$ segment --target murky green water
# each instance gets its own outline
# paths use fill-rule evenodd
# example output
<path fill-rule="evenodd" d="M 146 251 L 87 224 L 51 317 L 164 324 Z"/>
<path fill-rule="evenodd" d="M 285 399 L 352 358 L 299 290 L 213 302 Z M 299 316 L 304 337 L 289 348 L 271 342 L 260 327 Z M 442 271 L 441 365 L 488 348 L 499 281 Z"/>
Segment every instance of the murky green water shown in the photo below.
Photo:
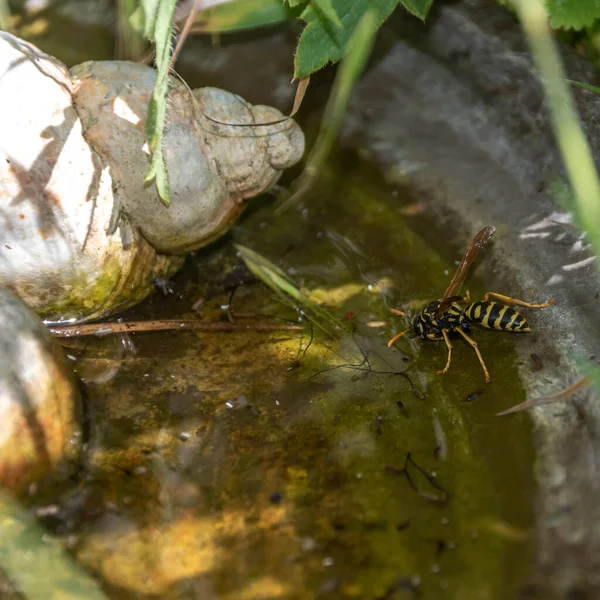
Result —
<path fill-rule="evenodd" d="M 130 316 L 170 318 L 193 315 L 192 305 L 204 297 L 203 319 L 220 319 L 238 282 L 231 306 L 237 322 L 249 323 L 277 317 L 297 320 L 298 314 L 282 306 L 268 290 L 239 271 L 231 241 L 245 244 L 276 262 L 301 286 L 314 292 L 357 332 L 338 341 L 306 332 L 177 333 L 132 335 L 135 351 L 119 350 L 121 341 L 91 340 L 77 366 L 83 376 L 105 383 L 88 383 L 89 443 L 86 468 L 60 500 L 60 513 L 44 520 L 65 542 L 80 562 L 100 579 L 110 598 L 294 599 L 349 598 L 505 599 L 526 580 L 531 549 L 533 448 L 526 415 L 498 419 L 493 414 L 523 399 L 512 349 L 519 336 L 478 330 L 476 335 L 494 382 L 486 387 L 474 351 L 457 339 L 450 374 L 438 378 L 434 373 L 446 363 L 445 347 L 404 337 L 392 351 L 384 343 L 406 324 L 387 309 L 428 302 L 443 292 L 463 249 L 431 248 L 409 227 L 414 200 L 395 196 L 358 170 L 320 184 L 303 204 L 277 219 L 267 199 L 251 211 L 228 239 L 192 258 L 176 280 L 175 296 L 156 295 Z M 412 484 L 402 471 L 409 452 L 414 462 L 407 466 Z M 474 277 L 468 284 L 473 293 L 481 292 Z M 484 394 L 469 403 L 464 399 L 484 389 Z M 93 359 L 104 352 L 104 363 Z"/>

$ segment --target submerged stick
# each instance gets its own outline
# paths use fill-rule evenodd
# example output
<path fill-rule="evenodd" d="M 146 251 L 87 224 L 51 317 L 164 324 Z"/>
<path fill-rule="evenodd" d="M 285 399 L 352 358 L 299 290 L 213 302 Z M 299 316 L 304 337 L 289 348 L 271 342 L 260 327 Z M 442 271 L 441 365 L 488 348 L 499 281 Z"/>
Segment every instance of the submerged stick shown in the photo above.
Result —
<path fill-rule="evenodd" d="M 530 408 L 560 401 L 568 399 L 575 394 L 575 393 L 588 386 L 592 383 L 587 377 L 582 377 L 566 388 L 558 392 L 548 396 L 531 399 L 496 414 L 496 416 L 503 416 L 515 413 Z"/>
<path fill-rule="evenodd" d="M 190 319 L 192 320 L 161 320 L 106 323 L 59 326 L 49 326 L 49 330 L 54 336 L 65 338 L 81 336 L 101 336 L 120 333 L 171 330 L 186 330 L 222 332 L 245 331 L 293 331 L 305 329 L 301 326 L 290 324 L 257 323 L 251 324 L 234 324 L 227 322 L 209 322 Z"/>

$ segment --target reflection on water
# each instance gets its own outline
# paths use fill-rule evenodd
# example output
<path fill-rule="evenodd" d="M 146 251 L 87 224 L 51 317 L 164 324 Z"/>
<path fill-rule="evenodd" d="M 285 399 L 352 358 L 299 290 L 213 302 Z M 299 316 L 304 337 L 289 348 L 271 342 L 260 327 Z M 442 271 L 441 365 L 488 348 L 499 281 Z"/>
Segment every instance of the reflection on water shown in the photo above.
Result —
<path fill-rule="evenodd" d="M 311 291 L 353 330 L 336 340 L 305 332 L 157 333 L 133 335 L 137 354 L 115 344 L 111 377 L 87 377 L 89 438 L 85 469 L 59 500 L 60 511 L 41 520 L 65 542 L 79 561 L 101 580 L 109 598 L 199 598 L 210 600 L 341 598 L 505 599 L 527 577 L 532 519 L 532 445 L 526 415 L 501 420 L 492 415 L 522 399 L 512 347 L 519 337 L 481 330 L 475 333 L 495 383 L 486 387 L 473 350 L 457 339 L 450 373 L 441 379 L 434 374 L 446 361 L 443 345 L 404 338 L 391 351 L 384 344 L 391 335 L 406 326 L 402 318 L 390 316 L 389 307 L 415 307 L 442 294 L 462 247 L 439 255 L 407 226 L 414 200 L 397 198 L 357 172 L 315 189 L 309 201 L 276 219 L 268 205 L 249 213 L 230 237 L 275 261 L 301 287 Z M 229 239 L 191 258 L 168 297 L 159 293 L 127 317 L 174 318 L 197 315 L 209 320 L 232 318 L 248 324 L 270 317 L 298 320 L 298 313 L 288 309 L 240 267 Z M 91 361 L 92 347 L 81 355 Z M 471 293 L 480 291 L 472 277 Z"/>

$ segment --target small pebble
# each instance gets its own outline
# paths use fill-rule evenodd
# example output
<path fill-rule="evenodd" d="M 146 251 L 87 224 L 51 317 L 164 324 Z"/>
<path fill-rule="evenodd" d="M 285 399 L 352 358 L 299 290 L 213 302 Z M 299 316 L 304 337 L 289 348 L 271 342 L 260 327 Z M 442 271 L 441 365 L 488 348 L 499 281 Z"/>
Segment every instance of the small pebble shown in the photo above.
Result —
<path fill-rule="evenodd" d="M 312 550 L 316 547 L 317 543 L 316 542 L 313 538 L 307 537 L 302 540 L 301 546 L 304 551 L 308 551 Z"/>
<path fill-rule="evenodd" d="M 57 515 L 60 511 L 60 506 L 57 504 L 52 504 L 44 507 L 40 507 L 35 510 L 36 517 L 43 517 Z"/>
<path fill-rule="evenodd" d="M 191 434 L 187 432 L 181 432 L 178 436 L 178 438 L 182 441 L 187 441 L 191 436 Z"/>

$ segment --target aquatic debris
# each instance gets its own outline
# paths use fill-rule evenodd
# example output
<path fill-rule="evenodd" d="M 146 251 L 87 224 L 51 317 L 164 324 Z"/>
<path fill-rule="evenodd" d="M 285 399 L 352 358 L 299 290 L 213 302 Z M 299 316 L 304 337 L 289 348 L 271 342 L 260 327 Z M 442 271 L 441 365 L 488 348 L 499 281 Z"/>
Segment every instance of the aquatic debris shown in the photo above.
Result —
<path fill-rule="evenodd" d="M 372 368 L 368 355 L 368 352 L 363 349 L 358 342 L 353 327 L 353 340 L 363 358 L 361 362 L 356 364 L 348 363 L 337 365 L 323 369 L 303 380 L 307 381 L 330 371 L 345 368 L 352 370 L 364 372 L 368 374 L 372 373 L 380 375 L 399 375 L 405 378 L 409 383 L 414 394 L 421 400 L 426 396 L 417 388 L 414 385 L 411 378 L 405 373 L 401 371 L 388 371 L 376 370 Z"/>
<path fill-rule="evenodd" d="M 446 436 L 444 432 L 440 421 L 437 415 L 434 415 L 433 420 L 433 425 L 435 437 L 437 444 L 434 454 L 436 457 L 443 461 L 447 459 L 448 455 L 448 446 Z"/>
<path fill-rule="evenodd" d="M 409 418 L 409 415 L 402 401 L 398 400 L 396 403 L 402 414 L 407 418 Z"/>
<path fill-rule="evenodd" d="M 98 324 L 89 324 L 58 326 L 50 326 L 49 330 L 55 337 L 67 338 L 81 336 L 116 334 L 130 332 L 143 332 L 173 330 L 184 330 L 221 332 L 246 331 L 295 331 L 305 329 L 301 326 L 292 324 L 262 323 L 244 324 L 236 324 L 221 322 L 210 322 L 192 319 L 176 320 L 178 319 L 160 320 L 120 322 Z"/>
<path fill-rule="evenodd" d="M 262 281 L 276 293 L 283 303 L 295 309 L 297 308 L 292 299 L 302 306 L 301 314 L 330 337 L 335 337 L 334 332 L 347 332 L 352 334 L 355 343 L 364 359 L 359 364 L 343 364 L 324 369 L 306 379 L 306 381 L 332 370 L 343 368 L 378 374 L 399 375 L 407 379 L 413 391 L 420 399 L 424 399 L 424 394 L 416 388 L 408 375 L 400 371 L 379 371 L 372 369 L 368 356 L 358 343 L 355 334 L 357 326 L 353 323 L 340 321 L 326 310 L 321 307 L 295 286 L 287 274 L 265 257 L 246 247 L 239 245 L 235 245 L 241 257 L 254 275 Z M 313 338 L 311 330 L 311 341 L 304 352 L 309 348 Z"/>
<path fill-rule="evenodd" d="M 398 475 L 404 475 L 405 473 L 405 469 L 403 468 L 398 468 L 394 466 L 391 465 L 387 465 L 384 469 L 385 472 L 389 474 Z"/>
<path fill-rule="evenodd" d="M 475 400 L 480 396 L 485 393 L 485 390 L 479 390 L 475 392 L 474 392 L 466 397 L 464 400 L 465 402 L 469 403 Z"/>
<path fill-rule="evenodd" d="M 582 377 L 566 388 L 554 394 L 547 396 L 528 400 L 496 414 L 496 416 L 503 416 L 516 413 L 527 409 L 568 399 L 579 391 L 591 385 L 592 381 L 587 377 Z"/>
<path fill-rule="evenodd" d="M 375 420 L 376 430 L 377 435 L 381 435 L 382 433 L 382 429 L 381 425 L 382 425 L 384 419 L 382 415 L 378 415 Z"/>
<path fill-rule="evenodd" d="M 301 315 L 306 317 L 316 326 L 331 337 L 335 337 L 334 332 L 342 330 L 350 331 L 343 323 L 312 300 L 295 285 L 286 273 L 264 256 L 244 246 L 237 244 L 235 246 L 244 262 L 252 273 L 275 292 L 282 302 L 293 309 L 297 308 L 296 303 L 301 305 L 303 309 Z"/>
<path fill-rule="evenodd" d="M 152 280 L 152 282 L 157 290 L 161 291 L 163 295 L 168 296 L 166 295 L 171 295 L 174 293 L 175 283 L 170 279 L 162 277 L 157 277 Z"/>
<path fill-rule="evenodd" d="M 431 543 L 435 546 L 434 555 L 436 559 L 440 557 L 449 547 L 448 543 L 444 539 L 436 538 L 426 538 L 425 541 Z"/>
<path fill-rule="evenodd" d="M 272 493 L 271 493 L 269 497 L 270 502 L 273 504 L 280 504 L 283 500 L 283 496 L 281 492 L 276 491 Z"/>
<path fill-rule="evenodd" d="M 450 496 L 448 492 L 437 482 L 435 477 L 426 471 L 416 463 L 412 457 L 409 451 L 406 456 L 403 468 L 399 468 L 388 464 L 383 471 L 392 475 L 404 475 L 411 486 L 420 497 L 426 500 L 442 504 L 446 504 Z M 428 482 L 440 494 L 425 490 L 419 489 L 415 482 L 414 478 L 410 474 L 408 468 L 410 466 L 414 467 Z"/>
<path fill-rule="evenodd" d="M 530 357 L 531 357 L 533 364 L 532 370 L 534 371 L 538 371 L 542 369 L 543 367 L 542 361 L 540 360 L 539 356 L 535 353 L 531 353 Z"/>

